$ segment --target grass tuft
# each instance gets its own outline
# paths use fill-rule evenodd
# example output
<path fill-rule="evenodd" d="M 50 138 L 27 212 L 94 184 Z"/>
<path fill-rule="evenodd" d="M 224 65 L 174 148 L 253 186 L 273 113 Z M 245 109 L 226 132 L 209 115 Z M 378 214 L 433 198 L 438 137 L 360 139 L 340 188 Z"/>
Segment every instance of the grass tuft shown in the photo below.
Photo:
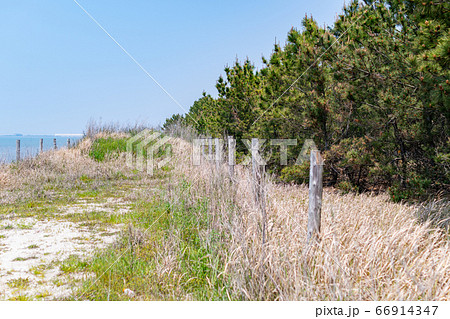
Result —
<path fill-rule="evenodd" d="M 28 278 L 16 278 L 18 279 L 13 279 L 8 281 L 7 284 L 10 288 L 23 289 L 27 288 L 29 286 L 30 282 Z"/>

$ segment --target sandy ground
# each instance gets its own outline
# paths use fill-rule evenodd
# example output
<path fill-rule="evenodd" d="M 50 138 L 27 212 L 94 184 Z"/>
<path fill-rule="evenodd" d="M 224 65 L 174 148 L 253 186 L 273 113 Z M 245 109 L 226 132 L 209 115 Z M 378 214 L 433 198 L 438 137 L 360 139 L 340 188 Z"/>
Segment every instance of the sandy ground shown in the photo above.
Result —
<path fill-rule="evenodd" d="M 103 247 L 114 242 L 118 235 L 122 225 L 102 225 L 98 227 L 90 227 L 82 222 L 78 223 L 64 220 L 38 220 L 32 217 L 28 218 L 14 218 L 14 216 L 3 216 L 3 220 L 0 220 L 0 300 L 14 299 L 26 296 L 27 299 L 42 299 L 49 300 L 68 296 L 82 279 L 82 275 L 68 271 L 61 271 L 61 262 L 71 256 L 77 256 L 82 257 L 91 256 L 95 250 Z M 123 203 L 117 203 L 112 198 L 104 203 L 90 203 L 82 202 L 64 208 L 62 215 L 101 211 L 105 213 L 126 213 L 129 208 Z M 119 204 L 119 208 L 112 209 L 113 204 Z"/>

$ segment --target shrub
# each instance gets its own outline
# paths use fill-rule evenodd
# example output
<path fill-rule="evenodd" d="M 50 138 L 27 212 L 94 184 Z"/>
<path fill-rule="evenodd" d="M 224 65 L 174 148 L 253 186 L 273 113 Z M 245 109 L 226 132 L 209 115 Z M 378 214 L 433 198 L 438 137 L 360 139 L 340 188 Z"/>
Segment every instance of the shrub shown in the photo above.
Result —
<path fill-rule="evenodd" d="M 349 138 L 343 140 L 338 144 L 332 146 L 330 150 L 325 153 L 325 173 L 324 180 L 326 184 L 332 185 L 336 185 L 341 189 L 347 192 L 350 191 L 359 191 L 363 190 L 370 185 L 377 184 L 369 177 L 369 170 L 370 166 L 374 165 L 374 159 L 370 157 L 371 151 L 368 142 L 365 138 Z"/>
<path fill-rule="evenodd" d="M 288 166 L 281 170 L 281 172 L 280 179 L 283 181 L 287 183 L 291 183 L 292 182 L 298 184 L 308 183 L 309 181 L 309 161 L 306 161 L 299 165 Z"/>
<path fill-rule="evenodd" d="M 394 185 L 389 188 L 389 192 L 394 202 L 398 202 L 412 198 L 424 198 L 427 194 L 427 189 L 430 187 L 431 183 L 430 179 L 423 177 L 413 173 L 409 173 L 410 176 L 406 180 L 404 184 L 400 182 L 394 183 Z"/>
<path fill-rule="evenodd" d="M 337 183 L 337 188 L 344 192 L 344 193 L 348 193 L 352 191 L 358 191 L 358 187 L 353 185 L 352 184 L 351 182 L 347 181 L 341 181 L 338 185 Z"/>

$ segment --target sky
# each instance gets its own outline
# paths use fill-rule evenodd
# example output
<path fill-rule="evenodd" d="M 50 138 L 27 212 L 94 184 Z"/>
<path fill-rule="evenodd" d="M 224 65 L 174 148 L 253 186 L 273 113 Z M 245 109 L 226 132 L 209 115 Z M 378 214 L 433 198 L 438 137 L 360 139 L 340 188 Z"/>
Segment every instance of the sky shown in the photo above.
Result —
<path fill-rule="evenodd" d="M 185 113 L 204 91 L 216 97 L 215 83 L 226 65 L 232 65 L 237 59 L 243 61 L 248 57 L 259 69 L 262 65 L 261 58 L 270 56 L 275 41 L 284 45 L 287 33 L 292 27 L 300 29 L 302 17 L 312 15 L 320 25 L 332 25 L 337 15 L 342 12 L 344 0 L 323 0 L 319 1 L 289 0 L 268 1 L 264 0 L 193 1 L 107 0 L 76 0 L 133 58 L 129 56 L 72 0 L 11 0 L 2 2 L 0 13 L 0 134 L 53 134 L 82 133 L 90 120 L 127 124 L 146 123 L 154 126 L 163 124 L 165 119 L 176 113 Z M 158 86 L 150 77 L 151 75 L 164 89 Z M 144 72 L 137 63 L 149 73 Z M 174 98 L 169 97 L 164 90 Z"/>

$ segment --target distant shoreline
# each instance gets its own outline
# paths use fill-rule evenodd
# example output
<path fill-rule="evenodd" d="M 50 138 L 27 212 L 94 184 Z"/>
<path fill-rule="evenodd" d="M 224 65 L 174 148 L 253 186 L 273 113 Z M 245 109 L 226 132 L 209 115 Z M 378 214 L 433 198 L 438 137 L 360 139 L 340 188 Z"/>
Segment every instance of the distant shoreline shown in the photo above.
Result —
<path fill-rule="evenodd" d="M 81 137 L 85 134 L 0 134 L 0 137 L 32 137 L 36 136 L 51 137 L 59 137 L 72 136 Z"/>
<path fill-rule="evenodd" d="M 20 141 L 21 156 L 22 160 L 29 157 L 33 157 L 40 153 L 41 147 L 40 141 L 43 141 L 42 147 L 44 151 L 54 150 L 55 146 L 55 140 L 58 149 L 67 148 L 68 142 L 70 139 L 70 145 L 73 145 L 83 138 L 84 134 L 60 134 L 38 135 L 19 135 L 0 135 L 0 163 L 9 163 L 14 162 L 17 156 L 17 141 Z"/>
<path fill-rule="evenodd" d="M 82 136 L 85 134 L 54 134 L 54 136 Z"/>

